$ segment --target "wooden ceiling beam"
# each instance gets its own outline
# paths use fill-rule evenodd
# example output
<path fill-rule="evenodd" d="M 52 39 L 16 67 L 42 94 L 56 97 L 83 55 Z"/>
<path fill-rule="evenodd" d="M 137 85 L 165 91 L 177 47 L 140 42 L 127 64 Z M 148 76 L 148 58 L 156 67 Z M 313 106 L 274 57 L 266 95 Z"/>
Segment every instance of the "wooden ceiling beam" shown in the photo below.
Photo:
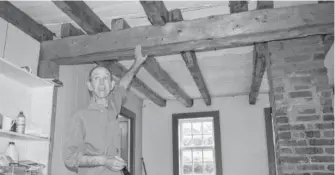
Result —
<path fill-rule="evenodd" d="M 132 28 L 115 32 L 107 32 L 89 36 L 80 36 L 42 42 L 41 46 L 43 50 L 43 59 L 51 59 L 60 64 L 79 64 L 87 62 L 106 60 L 125 60 L 134 58 L 134 49 L 136 45 L 141 44 L 145 53 L 152 56 L 159 56 L 177 54 L 185 50 L 204 51 L 242 46 L 251 45 L 255 43 L 303 37 L 320 34 L 330 34 L 334 33 L 334 7 L 327 4 L 309 4 L 304 5 L 270 9 L 256 10 L 246 12 L 227 15 L 219 15 L 167 24 L 163 26 L 145 26 Z"/>
<path fill-rule="evenodd" d="M 184 61 L 194 80 L 203 99 L 206 105 L 209 106 L 211 105 L 211 99 L 208 88 L 207 87 L 202 74 L 197 60 L 196 53 L 193 51 L 184 51 L 180 53 Z M 182 13 L 180 9 L 174 9 L 169 12 L 169 19 L 172 20 L 168 22 L 174 22 L 183 21 Z"/>
<path fill-rule="evenodd" d="M 0 1 L 0 17 L 4 19 L 6 21 L 10 23 L 18 28 L 22 31 L 36 40 L 40 42 L 43 41 L 52 40 L 55 35 L 53 32 L 52 32 L 47 28 L 41 24 L 37 22 L 18 8 L 8 1 Z"/>
<path fill-rule="evenodd" d="M 66 14 L 77 24 L 88 34 L 91 34 L 89 35 L 110 31 L 110 30 L 103 22 L 93 11 L 84 1 L 52 1 L 56 6 Z"/>
<path fill-rule="evenodd" d="M 268 43 L 258 43 L 254 45 L 253 64 L 252 80 L 250 89 L 249 98 L 249 104 L 253 105 L 256 104 L 257 99 L 262 81 L 263 80 L 263 76 L 265 72 L 267 64 L 266 64 L 270 57 L 268 49 Z"/>
<path fill-rule="evenodd" d="M 252 79 L 250 88 L 249 97 L 249 104 L 253 105 L 256 104 L 260 88 L 266 68 L 267 64 L 266 64 L 268 60 L 269 62 L 270 57 L 268 48 L 268 44 L 269 43 L 266 42 L 262 43 L 256 43 L 254 44 L 253 65 Z M 274 8 L 274 4 L 273 1 L 262 1 L 258 0 L 257 3 L 257 8 L 258 10 L 263 9 L 269 9 Z"/>
<path fill-rule="evenodd" d="M 165 25 L 168 21 L 169 16 L 168 13 L 169 13 L 163 1 L 144 1 L 140 0 L 140 2 L 145 12 L 150 23 L 155 26 L 160 26 Z"/>
<path fill-rule="evenodd" d="M 53 1 L 57 7 L 61 9 L 65 13 L 87 33 L 92 35 L 98 33 L 111 31 L 102 21 L 91 9 L 85 2 L 81 1 Z M 152 102 L 162 107 L 166 106 L 166 100 L 161 97 L 147 86 L 146 84 L 136 77 L 132 80 L 131 85 L 132 86 L 139 91 L 149 98 Z M 127 69 L 123 67 L 120 63 L 115 62 L 103 61 L 93 61 L 98 64 L 103 64 L 109 67 L 112 73 L 119 78 L 124 75 L 127 71 Z M 85 34 L 81 30 L 76 28 L 70 24 L 62 25 L 62 38 L 72 36 L 82 36 Z"/>
<path fill-rule="evenodd" d="M 190 107 L 193 106 L 193 101 L 187 94 L 173 79 L 164 69 L 162 69 L 160 65 L 153 56 L 149 56 L 146 61 L 147 62 L 144 62 L 143 66 L 147 71 L 149 73 L 169 92 L 186 107 Z M 170 22 L 169 19 L 169 13 L 166 7 L 165 6 L 163 1 L 140 1 L 141 4 L 148 18 L 152 25 L 157 26 L 164 25 L 168 22 Z"/>

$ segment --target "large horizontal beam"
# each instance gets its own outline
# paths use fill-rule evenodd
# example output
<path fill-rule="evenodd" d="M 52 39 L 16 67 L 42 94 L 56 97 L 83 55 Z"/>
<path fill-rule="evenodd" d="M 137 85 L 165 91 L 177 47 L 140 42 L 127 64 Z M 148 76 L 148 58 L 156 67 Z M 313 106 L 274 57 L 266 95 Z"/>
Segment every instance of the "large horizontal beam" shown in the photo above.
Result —
<path fill-rule="evenodd" d="M 310 5 L 305 5 L 271 9 L 256 10 L 233 14 L 212 16 L 198 19 L 173 23 L 168 23 L 163 26 L 149 26 L 137 27 L 114 32 L 107 32 L 89 36 L 80 36 L 42 42 L 41 46 L 43 50 L 43 59 L 51 59 L 60 64 L 78 64 L 103 60 L 118 60 L 133 59 L 136 45 L 141 44 L 144 52 L 149 55 L 158 56 L 177 54 L 186 50 L 202 51 L 250 45 L 254 43 L 302 37 L 319 34 L 326 34 L 333 33 L 334 26 L 334 7 L 327 4 L 312 4 Z"/>

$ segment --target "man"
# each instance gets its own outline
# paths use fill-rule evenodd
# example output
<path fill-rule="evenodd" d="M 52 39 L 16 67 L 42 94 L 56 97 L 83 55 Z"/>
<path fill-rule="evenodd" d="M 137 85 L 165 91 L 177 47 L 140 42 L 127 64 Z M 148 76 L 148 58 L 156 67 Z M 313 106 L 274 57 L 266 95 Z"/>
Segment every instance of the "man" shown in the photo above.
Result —
<path fill-rule="evenodd" d="M 146 60 L 147 56 L 142 56 L 141 46 L 137 46 L 135 50 L 135 59 L 134 63 L 130 69 L 120 80 L 118 84 L 114 81 L 111 73 L 107 68 L 100 66 L 93 68 L 89 74 L 87 85 L 91 95 L 91 100 L 87 109 L 77 111 L 74 116 L 72 121 L 69 126 L 69 131 L 66 136 L 67 137 L 64 146 L 63 157 L 65 165 L 71 170 L 76 171 L 80 175 L 121 175 L 121 170 L 125 167 L 126 163 L 119 157 L 118 158 L 120 145 L 118 137 L 119 134 L 117 116 L 121 109 L 122 104 L 126 99 L 126 92 L 134 76 L 139 70 L 143 62 Z"/>

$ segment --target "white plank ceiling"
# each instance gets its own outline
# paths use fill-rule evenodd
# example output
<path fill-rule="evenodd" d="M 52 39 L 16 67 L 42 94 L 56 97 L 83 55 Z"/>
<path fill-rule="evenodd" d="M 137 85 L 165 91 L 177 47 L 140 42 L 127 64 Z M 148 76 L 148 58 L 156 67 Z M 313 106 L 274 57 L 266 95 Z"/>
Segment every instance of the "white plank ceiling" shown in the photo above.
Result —
<path fill-rule="evenodd" d="M 201 52 L 197 54 L 199 65 L 210 93 L 212 97 L 244 94 L 248 94 L 250 88 L 252 76 L 252 64 L 253 46 L 244 47 L 207 52 Z M 142 7 L 138 1 L 85 1 L 104 22 L 109 28 L 112 19 L 119 18 L 123 18 L 128 22 L 131 27 L 150 25 L 148 20 Z M 59 36 L 60 32 L 60 27 L 62 23 L 72 23 L 79 28 L 69 17 L 60 10 L 50 1 L 12 1 L 13 4 L 38 22 L 44 25 Z M 164 1 L 168 11 L 177 8 L 181 8 L 184 20 L 189 20 L 213 15 L 224 14 L 230 14 L 229 10 L 228 1 Z M 163 69 L 167 71 L 171 76 L 185 91 L 191 98 L 201 98 L 199 91 L 192 77 L 180 55 L 172 55 L 156 58 Z M 168 92 L 145 70 L 142 68 L 137 76 L 165 99 L 176 99 Z M 274 1 L 274 8 L 296 5 L 317 3 L 317 1 L 296 1 L 292 2 L 286 1 Z M 260 92 L 268 92 L 269 88 L 266 74 L 261 85 Z M 253 0 L 249 2 L 249 10 L 255 10 L 257 1 Z M 132 61 L 122 61 L 121 63 L 127 67 L 130 67 Z M 140 98 L 147 99 L 141 93 L 133 90 Z"/>

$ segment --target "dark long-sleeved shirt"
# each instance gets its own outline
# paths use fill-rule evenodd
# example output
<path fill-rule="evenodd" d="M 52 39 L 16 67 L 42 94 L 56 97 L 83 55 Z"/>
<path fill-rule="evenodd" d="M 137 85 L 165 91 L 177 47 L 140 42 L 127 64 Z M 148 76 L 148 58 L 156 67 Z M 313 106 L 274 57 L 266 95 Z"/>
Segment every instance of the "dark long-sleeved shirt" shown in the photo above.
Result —
<path fill-rule="evenodd" d="M 85 155 L 89 155 L 93 156 L 102 155 L 114 156 L 119 155 L 120 145 L 119 129 L 117 116 L 120 112 L 122 104 L 126 98 L 126 90 L 120 86 L 116 86 L 112 93 L 108 97 L 109 104 L 107 108 L 104 106 L 98 104 L 92 99 L 87 109 L 80 110 L 75 113 L 69 126 L 64 145 L 63 152 L 63 159 L 65 164 L 69 169 L 77 171 L 79 175 L 121 175 L 121 172 L 114 172 L 102 166 L 98 167 L 90 167 L 88 168 L 78 167 L 81 156 Z"/>

